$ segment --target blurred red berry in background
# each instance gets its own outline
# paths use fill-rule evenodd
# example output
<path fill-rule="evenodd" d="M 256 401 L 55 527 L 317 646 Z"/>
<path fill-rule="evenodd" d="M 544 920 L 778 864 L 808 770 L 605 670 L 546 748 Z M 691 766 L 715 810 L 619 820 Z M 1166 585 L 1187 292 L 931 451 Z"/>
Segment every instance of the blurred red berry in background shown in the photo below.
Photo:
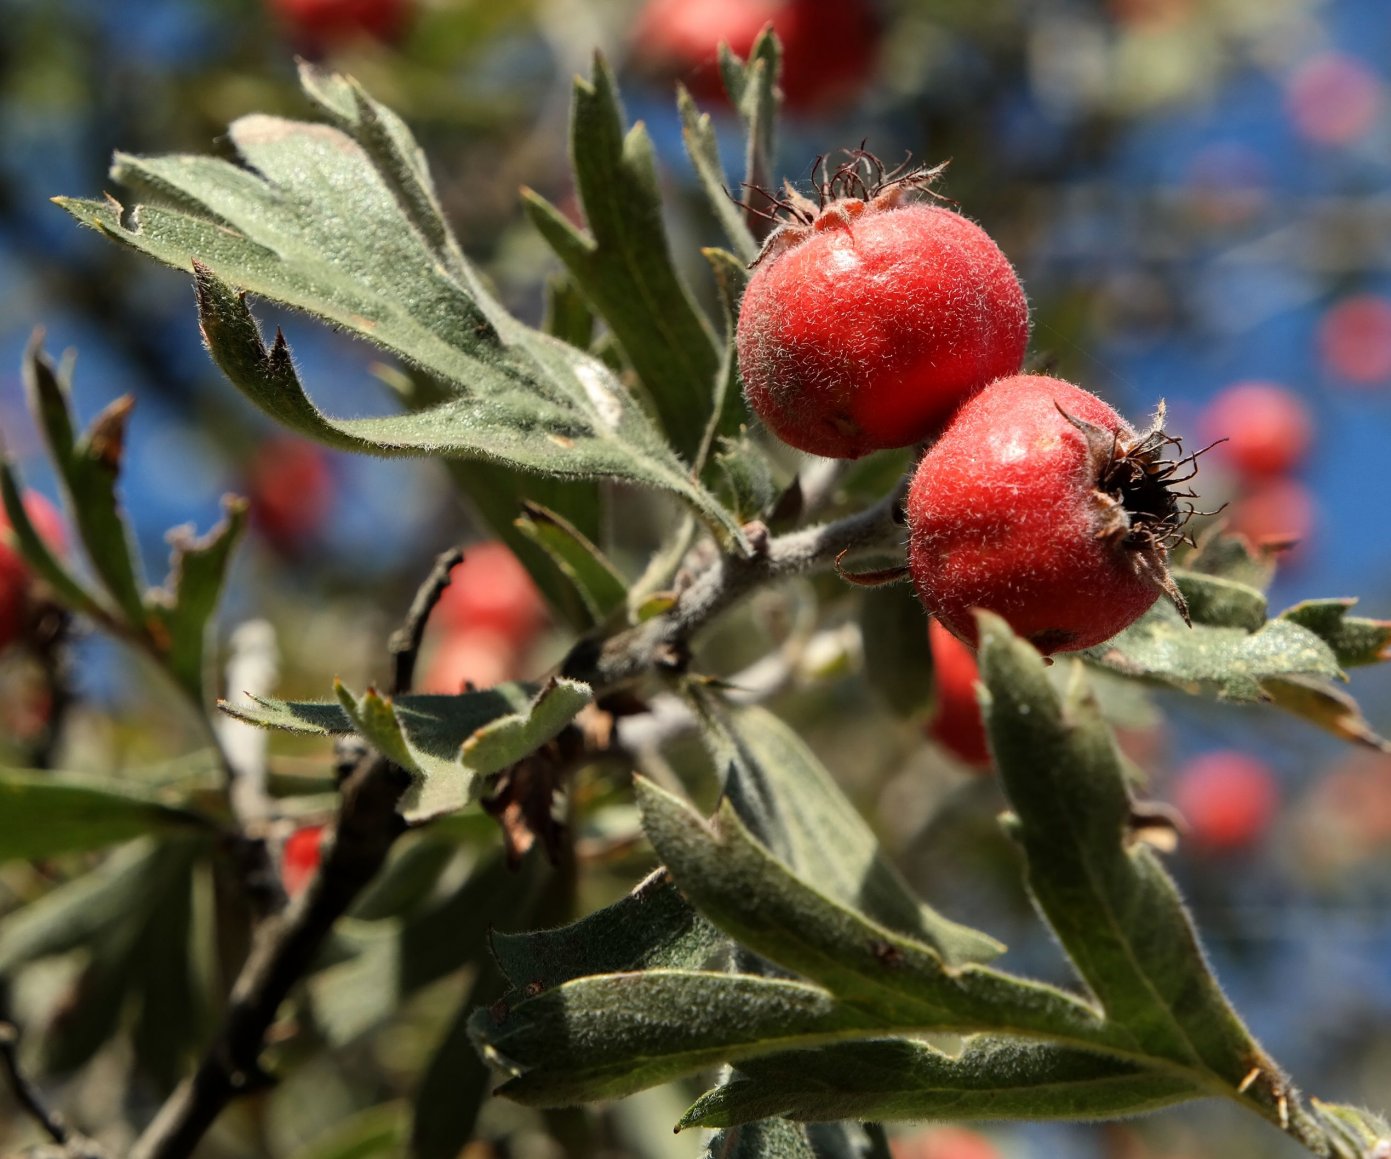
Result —
<path fill-rule="evenodd" d="M 1286 85 L 1285 108 L 1296 131 L 1306 139 L 1322 145 L 1343 145 L 1362 137 L 1371 129 L 1381 110 L 1384 98 L 1384 89 L 1381 79 L 1371 67 L 1354 57 L 1335 52 L 1324 52 L 1309 59 L 1294 71 Z"/>
<path fill-rule="evenodd" d="M 1203 414 L 1202 423 L 1205 440 L 1226 439 L 1213 450 L 1244 477 L 1260 479 L 1290 471 L 1302 463 L 1312 438 L 1312 422 L 1305 404 L 1294 392 L 1273 382 L 1245 381 L 1226 387 L 1215 396 Z"/>
<path fill-rule="evenodd" d="M 516 677 L 522 650 L 508 637 L 490 626 L 465 627 L 442 637 L 431 648 L 423 673 L 416 681 L 416 690 L 426 693 L 455 694 L 471 689 L 485 689 Z"/>
<path fill-rule="evenodd" d="M 1391 300 L 1375 295 L 1359 295 L 1343 299 L 1328 309 L 1319 324 L 1318 341 L 1321 359 L 1325 368 L 1337 377 L 1358 385 L 1391 385 Z"/>
<path fill-rule="evenodd" d="M 249 464 L 247 485 L 252 522 L 277 550 L 292 556 L 303 552 L 325 521 L 333 504 L 336 490 L 335 479 L 325 452 L 315 444 L 292 437 L 271 437 L 261 444 Z"/>
<path fill-rule="evenodd" d="M 452 569 L 450 583 L 443 591 L 431 615 L 431 628 L 451 633 L 467 629 L 489 628 L 504 638 L 515 648 L 526 648 L 546 620 L 546 609 L 542 596 L 524 567 L 507 546 L 497 540 L 466 546 L 463 561 Z"/>
<path fill-rule="evenodd" d="M 329 47 L 363 38 L 389 43 L 396 41 L 404 31 L 411 13 L 411 0 L 269 0 L 269 6 L 296 42 L 307 49 L 321 51 Z"/>
<path fill-rule="evenodd" d="M 639 16 L 632 42 L 633 59 L 642 71 L 679 80 L 699 99 L 714 102 L 726 101 L 718 64 L 717 45 L 724 41 L 736 55 L 746 59 L 762 27 L 771 22 L 783 46 L 781 85 L 787 109 L 799 111 L 824 110 L 838 101 L 853 98 L 866 82 L 873 66 L 879 31 L 877 18 L 866 0 L 664 0 L 651 0 Z"/>
<path fill-rule="evenodd" d="M 1251 845 L 1264 834 L 1276 814 L 1279 804 L 1279 790 L 1274 775 L 1266 764 L 1253 756 L 1234 750 L 1214 750 L 1194 758 L 1179 770 L 1172 787 L 1172 800 L 1189 824 L 1188 839 L 1200 849 L 1216 852 L 1232 851 Z"/>
<path fill-rule="evenodd" d="M 929 644 L 932 656 L 936 699 L 934 714 L 925 731 L 967 765 L 977 768 L 987 768 L 992 764 L 980 707 L 974 688 L 978 679 L 978 667 L 974 652 L 933 618 L 929 623 Z"/>
<path fill-rule="evenodd" d="M 320 864 L 325 825 L 311 825 L 296 829 L 287 840 L 283 850 L 281 871 L 282 883 L 287 894 L 293 897 L 302 891 L 317 871 Z"/>
<path fill-rule="evenodd" d="M 1275 547 L 1288 546 L 1282 557 L 1286 562 L 1299 557 L 1315 525 L 1316 507 L 1309 490 L 1297 480 L 1286 477 L 1275 477 L 1251 485 L 1234 499 L 1224 513 L 1230 530 L 1243 536 L 1256 547 Z"/>
<path fill-rule="evenodd" d="M 30 602 L 33 577 L 29 567 L 16 548 L 0 535 L 0 649 L 15 642 L 23 632 Z M 56 553 L 61 555 L 66 551 L 67 535 L 63 518 L 51 502 L 37 492 L 27 491 L 23 498 L 24 509 L 40 538 Z M 0 507 L 0 530 L 9 530 L 11 523 Z"/>

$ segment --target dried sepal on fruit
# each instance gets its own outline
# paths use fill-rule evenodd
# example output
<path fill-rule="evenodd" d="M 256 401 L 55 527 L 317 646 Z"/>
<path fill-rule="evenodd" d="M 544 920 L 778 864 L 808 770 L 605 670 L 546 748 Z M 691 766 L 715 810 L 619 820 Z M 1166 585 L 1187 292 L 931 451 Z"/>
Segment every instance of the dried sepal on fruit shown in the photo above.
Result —
<path fill-rule="evenodd" d="M 1149 429 L 1139 433 L 1099 398 L 1065 381 L 1044 376 L 1015 376 L 995 382 L 966 403 L 918 465 L 908 494 L 909 566 L 921 601 L 955 636 L 975 645 L 974 608 L 993 610 L 1044 653 L 1085 649 L 1106 640 L 1134 622 L 1163 594 L 1187 618 L 1185 602 L 1168 569 L 1168 551 L 1181 537 L 1195 497 L 1182 487 L 1192 476 L 1196 455 L 1183 455 L 1178 441 L 1164 432 L 1162 405 Z"/>
<path fill-rule="evenodd" d="M 740 372 L 749 406 L 781 440 L 806 452 L 838 458 L 855 458 L 879 449 L 909 446 L 937 435 L 960 403 L 991 380 L 1018 371 L 1030 335 L 1028 303 L 1009 260 L 983 229 L 952 209 L 923 201 L 943 167 L 887 167 L 864 150 L 851 150 L 845 163 L 831 171 L 820 161 L 814 171 L 815 199 L 787 186 L 782 197 L 754 190 L 767 204 L 758 210 L 778 224 L 755 263 L 741 306 L 736 338 Z"/>

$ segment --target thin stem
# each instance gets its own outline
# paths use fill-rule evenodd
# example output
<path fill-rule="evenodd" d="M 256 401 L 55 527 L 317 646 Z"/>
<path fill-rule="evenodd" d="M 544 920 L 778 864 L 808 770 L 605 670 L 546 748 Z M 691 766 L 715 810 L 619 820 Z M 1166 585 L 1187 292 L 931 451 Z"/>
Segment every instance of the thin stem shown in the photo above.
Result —
<path fill-rule="evenodd" d="M 451 570 L 465 559 L 465 551 L 458 546 L 442 552 L 437 558 L 431 571 L 418 590 L 402 626 L 391 637 L 387 647 L 394 663 L 390 692 L 394 696 L 412 688 L 415 667 L 429 615 L 451 581 Z"/>
<path fill-rule="evenodd" d="M 562 675 L 590 683 L 598 694 L 631 681 L 653 669 L 683 665 L 691 637 L 723 611 L 758 588 L 783 578 L 831 568 L 838 557 L 892 546 L 902 541 L 901 513 L 902 487 L 871 507 L 827 524 L 761 540 L 750 559 L 727 554 L 717 556 L 695 575 L 671 609 L 661 615 L 607 639 L 587 638 L 574 647 L 562 665 Z"/>
<path fill-rule="evenodd" d="M 94 1142 L 68 1126 L 60 1114 L 49 1107 L 36 1085 L 24 1075 L 18 1060 L 19 1031 L 17 1027 L 7 1020 L 0 1020 L 0 1064 L 13 1095 L 21 1110 L 36 1123 L 68 1159 L 106 1159 L 106 1152 Z"/>

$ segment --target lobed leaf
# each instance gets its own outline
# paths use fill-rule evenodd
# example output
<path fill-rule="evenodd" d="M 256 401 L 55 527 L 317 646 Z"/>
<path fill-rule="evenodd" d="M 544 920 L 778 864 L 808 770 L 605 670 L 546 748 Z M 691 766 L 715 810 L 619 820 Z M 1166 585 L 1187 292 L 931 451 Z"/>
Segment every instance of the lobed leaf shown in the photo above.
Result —
<path fill-rule="evenodd" d="M 636 785 L 646 833 L 679 887 L 709 919 L 749 949 L 822 985 L 839 1000 L 875 1018 L 884 1029 L 902 1032 L 992 1030 L 1128 1049 L 1128 1035 L 1109 1031 L 1093 1007 L 1059 990 L 974 964 L 949 966 L 933 947 L 886 927 L 820 893 L 794 875 L 759 843 L 726 800 L 709 826 L 683 803 L 640 778 Z"/>
<path fill-rule="evenodd" d="M 387 700 L 370 689 L 360 697 L 340 687 L 338 702 L 291 702 L 256 698 L 253 705 L 220 703 L 226 713 L 254 725 L 301 733 L 338 736 L 360 731 L 415 779 L 402 798 L 401 809 L 408 820 L 419 820 L 463 807 L 476 799 L 485 778 L 520 760 L 557 735 L 593 697 L 588 685 L 558 678 L 541 687 L 511 683 L 459 695 L 406 695 Z"/>
<path fill-rule="evenodd" d="M 1174 1073 L 1153 1070 L 1138 1063 L 1063 1047 L 982 1037 L 969 1040 L 961 1054 L 955 1057 L 922 1043 L 900 1039 L 848 1042 L 745 1059 L 730 1078 L 695 1101 L 677 1127 L 728 1127 L 775 1115 L 802 1122 L 853 1119 L 877 1121 L 914 1120 L 965 1121 L 1103 1119 L 1147 1112 L 1204 1094 Z"/>
<path fill-rule="evenodd" d="M 794 730 L 772 714 L 758 707 L 733 708 L 698 688 L 693 694 L 705 742 L 721 773 L 732 810 L 784 865 L 836 902 L 861 910 L 872 919 L 929 946 L 949 964 L 990 960 L 1004 950 L 992 937 L 948 920 L 920 900 L 885 857 L 872 831 L 827 771 Z"/>
<path fill-rule="evenodd" d="M 652 401 L 662 429 L 688 463 L 694 461 L 709 414 L 720 356 L 715 337 L 676 271 L 666 237 L 654 153 L 645 128 L 639 123 L 625 133 L 623 112 L 612 73 L 602 57 L 596 56 L 591 79 L 576 78 L 571 119 L 571 156 L 578 193 L 589 229 L 577 229 L 561 212 L 530 189 L 522 193 L 528 215 L 612 331 Z"/>
<path fill-rule="evenodd" d="M 822 988 L 791 980 L 687 970 L 654 969 L 577 978 L 513 1005 L 505 1002 L 475 1013 L 470 1024 L 477 1045 L 490 1061 L 513 1075 L 498 1092 L 533 1106 L 558 1106 L 621 1096 L 727 1061 L 802 1044 L 824 1042 L 848 1035 L 869 1035 L 882 1031 L 879 1018 L 837 1002 Z"/>
<path fill-rule="evenodd" d="M 35 339 L 24 358 L 24 379 L 30 407 L 36 417 L 69 502 L 67 507 L 96 573 L 127 621 L 138 628 L 144 624 L 143 584 L 133 560 L 132 538 L 114 490 L 122 460 L 126 424 L 134 401 L 127 395 L 109 404 L 79 438 L 74 425 L 69 382 L 46 357 Z"/>
<path fill-rule="evenodd" d="M 1059 698 L 1036 651 L 1015 637 L 998 617 L 981 613 L 980 665 L 988 694 L 984 712 L 992 750 L 1015 815 L 1011 829 L 1025 856 L 1027 886 L 1075 967 L 1106 1013 L 1108 1025 L 1130 1036 L 1144 1054 L 1179 1064 L 1200 1084 L 1240 1100 L 1268 1118 L 1275 1118 L 1288 1083 L 1229 1006 L 1208 966 L 1178 892 L 1150 847 L 1129 834 L 1132 804 L 1113 742 L 1085 685 L 1080 664 L 1065 699 Z"/>
<path fill-rule="evenodd" d="M 722 935 L 684 899 L 665 870 L 657 870 L 622 899 L 574 923 L 557 929 L 515 934 L 495 933 L 491 940 L 493 954 L 515 992 L 548 989 L 586 975 L 616 973 L 653 968 L 696 969 L 704 967 L 728 944 Z"/>
<path fill-rule="evenodd" d="M 661 435 L 600 360 L 515 321 L 490 297 L 448 233 L 418 150 L 403 125 L 350 81 L 305 69 L 305 89 L 338 124 L 332 127 L 257 115 L 235 121 L 228 135 L 245 166 L 203 157 L 117 157 L 112 176 L 145 200 L 138 205 L 60 199 L 60 204 L 84 223 L 166 264 L 194 270 L 203 334 L 215 361 L 252 401 L 284 424 L 333 446 L 382 454 L 431 454 L 488 460 L 535 472 L 573 478 L 611 477 L 672 492 L 685 500 L 729 544 L 746 547 L 738 528 L 685 469 Z M 450 397 L 422 411 L 375 418 L 338 420 L 322 413 L 304 393 L 282 336 L 268 350 L 244 301 L 246 291 L 307 312 L 370 340 L 448 387 Z M 702 430 L 713 374 L 715 350 L 706 334 L 712 370 L 700 386 L 693 430 Z M 332 190 L 352 191 L 335 202 Z"/>
<path fill-rule="evenodd" d="M 1302 601 L 1281 613 L 1279 618 L 1298 624 L 1319 636 L 1333 651 L 1339 665 L 1345 668 L 1383 662 L 1391 658 L 1391 621 L 1355 617 L 1348 614 L 1357 601 L 1351 598 Z"/>

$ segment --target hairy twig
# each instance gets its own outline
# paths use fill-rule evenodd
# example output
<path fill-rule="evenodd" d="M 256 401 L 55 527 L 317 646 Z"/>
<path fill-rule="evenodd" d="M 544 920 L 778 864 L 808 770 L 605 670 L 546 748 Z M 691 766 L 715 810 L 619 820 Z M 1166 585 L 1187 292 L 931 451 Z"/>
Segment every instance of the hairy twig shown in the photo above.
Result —
<path fill-rule="evenodd" d="M 14 1097 L 19 1106 L 70 1159 L 104 1159 L 104 1152 L 91 1140 L 70 1128 L 59 1114 L 48 1107 L 40 1091 L 22 1072 L 18 1058 L 18 1028 L 10 1021 L 0 1021 L 0 1066 L 3 1070 Z"/>
<path fill-rule="evenodd" d="M 757 551 L 748 559 L 723 554 L 708 562 L 683 590 L 675 604 L 665 613 L 607 639 L 586 638 L 574 647 L 562 665 L 562 675 L 590 683 L 598 694 L 633 680 L 653 669 L 682 665 L 691 636 L 722 612 L 754 590 L 779 579 L 830 568 L 842 554 L 852 556 L 869 550 L 889 548 L 902 541 L 901 509 L 904 490 L 900 487 L 875 505 L 830 523 L 760 540 L 754 535 Z"/>
<path fill-rule="evenodd" d="M 432 570 L 418 590 L 402 626 L 391 637 L 387 647 L 394 662 L 390 693 L 395 695 L 409 690 L 413 683 L 415 666 L 430 613 L 451 581 L 450 576 L 454 567 L 464 561 L 465 553 L 462 548 L 454 547 L 443 552 L 438 556 Z"/>
<path fill-rule="evenodd" d="M 135 1144 L 130 1159 L 185 1159 L 231 1100 L 269 1084 L 271 1080 L 259 1065 L 266 1035 L 287 995 L 310 968 L 334 925 L 381 868 L 394 841 L 407 827 L 396 806 L 410 779 L 407 773 L 362 743 L 338 747 L 341 802 L 332 839 L 319 870 L 297 904 L 259 924 L 250 954 L 233 988 L 222 1030 L 192 1075 L 179 1085 Z M 416 595 L 401 629 L 393 635 L 389 646 L 394 665 L 393 693 L 409 687 L 427 616 L 449 581 L 449 572 L 463 557 L 458 548 L 442 553 Z"/>

